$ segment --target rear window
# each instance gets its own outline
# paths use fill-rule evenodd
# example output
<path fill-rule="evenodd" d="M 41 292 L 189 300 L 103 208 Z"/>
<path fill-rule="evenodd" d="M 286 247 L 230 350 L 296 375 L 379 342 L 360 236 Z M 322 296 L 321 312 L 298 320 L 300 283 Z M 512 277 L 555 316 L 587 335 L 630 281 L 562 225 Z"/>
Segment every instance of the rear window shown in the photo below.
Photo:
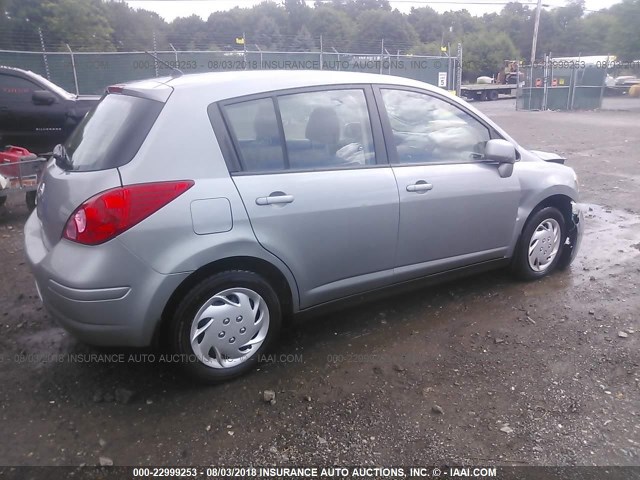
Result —
<path fill-rule="evenodd" d="M 135 156 L 162 109 L 163 103 L 154 100 L 118 94 L 109 94 L 95 107 L 90 111 L 70 136 L 65 145 L 71 166 L 71 170 L 78 171 L 91 171 L 115 168 L 126 164 Z"/>

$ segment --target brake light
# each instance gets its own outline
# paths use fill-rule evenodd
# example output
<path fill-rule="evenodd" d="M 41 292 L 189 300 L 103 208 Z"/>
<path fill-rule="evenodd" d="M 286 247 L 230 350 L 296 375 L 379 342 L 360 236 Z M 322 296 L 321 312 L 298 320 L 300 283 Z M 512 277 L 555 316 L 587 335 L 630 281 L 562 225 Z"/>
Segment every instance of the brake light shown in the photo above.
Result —
<path fill-rule="evenodd" d="M 194 185 L 194 181 L 190 180 L 182 181 L 150 183 L 132 185 L 120 187 L 102 192 L 87 200 L 75 210 L 66 223 L 63 238 L 86 245 L 95 245 L 103 243 L 113 238 L 134 226 L 175 199 Z"/>
<path fill-rule="evenodd" d="M 107 93 L 113 94 L 114 93 L 122 93 L 124 89 L 124 84 L 115 84 L 117 85 L 112 85 L 107 87 Z"/>

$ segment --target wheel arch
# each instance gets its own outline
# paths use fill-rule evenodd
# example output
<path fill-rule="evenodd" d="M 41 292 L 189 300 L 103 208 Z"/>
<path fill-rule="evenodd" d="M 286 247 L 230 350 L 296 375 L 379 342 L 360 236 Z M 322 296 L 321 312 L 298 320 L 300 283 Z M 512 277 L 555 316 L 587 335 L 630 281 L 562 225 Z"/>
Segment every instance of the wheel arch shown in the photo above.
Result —
<path fill-rule="evenodd" d="M 233 256 L 208 263 L 190 274 L 174 291 L 167 302 L 154 332 L 153 344 L 166 344 L 165 334 L 169 323 L 178 306 L 180 301 L 188 291 L 205 278 L 220 272 L 231 270 L 246 270 L 262 276 L 271 284 L 282 301 L 281 305 L 284 322 L 288 321 L 294 313 L 297 300 L 297 293 L 289 283 L 286 276 L 275 265 L 261 258 L 249 256 Z"/>
<path fill-rule="evenodd" d="M 555 207 L 561 212 L 567 228 L 567 230 L 572 223 L 572 205 L 575 201 L 572 197 L 565 193 L 554 193 L 541 199 L 529 210 L 527 214 L 522 216 L 524 219 L 518 227 L 517 234 L 517 239 L 513 245 L 512 258 L 514 258 L 521 240 L 522 235 L 530 220 L 537 212 L 547 207 Z"/>
<path fill-rule="evenodd" d="M 525 222 L 524 223 L 520 233 L 521 234 L 531 217 L 540 210 L 547 207 L 555 207 L 562 213 L 566 226 L 571 225 L 572 219 L 572 203 L 575 201 L 567 195 L 563 194 L 554 194 L 540 201 L 529 213 Z"/>

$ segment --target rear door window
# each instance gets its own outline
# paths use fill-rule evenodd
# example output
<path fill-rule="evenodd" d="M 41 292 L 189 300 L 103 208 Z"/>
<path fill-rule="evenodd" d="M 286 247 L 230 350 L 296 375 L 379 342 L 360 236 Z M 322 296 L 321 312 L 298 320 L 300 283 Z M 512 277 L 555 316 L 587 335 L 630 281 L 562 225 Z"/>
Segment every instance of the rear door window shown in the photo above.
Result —
<path fill-rule="evenodd" d="M 244 172 L 251 173 L 349 168 L 372 166 L 376 164 L 373 132 L 364 89 L 340 89 L 316 90 L 299 93 L 287 93 L 277 96 L 244 101 L 222 105 L 222 110 Z"/>
<path fill-rule="evenodd" d="M 335 90 L 317 91 L 279 96 L 278 103 L 282 119 L 286 146 L 291 169 L 321 169 L 341 167 L 355 167 L 376 164 L 371 123 L 369 117 L 364 90 L 354 89 L 352 90 Z"/>
<path fill-rule="evenodd" d="M 157 118 L 164 104 L 155 100 L 118 94 L 109 94 L 94 109 L 90 111 L 74 131 L 65 145 L 71 166 L 71 170 L 78 171 L 91 171 L 102 170 L 119 167 L 129 162 L 136 154 Z"/>
<path fill-rule="evenodd" d="M 262 172 L 277 171 L 285 169 L 285 162 L 277 117 L 272 98 L 264 98 L 228 105 L 224 109 L 232 134 L 235 139 L 240 155 L 244 170 L 250 172 Z"/>

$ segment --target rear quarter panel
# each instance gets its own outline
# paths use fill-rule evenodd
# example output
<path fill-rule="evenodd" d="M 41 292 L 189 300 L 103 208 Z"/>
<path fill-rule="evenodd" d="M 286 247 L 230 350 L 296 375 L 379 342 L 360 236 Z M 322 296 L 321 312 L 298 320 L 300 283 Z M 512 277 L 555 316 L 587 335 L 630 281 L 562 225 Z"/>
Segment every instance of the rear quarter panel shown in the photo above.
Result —
<path fill-rule="evenodd" d="M 132 161 L 119 168 L 123 185 L 140 183 L 187 179 L 195 180 L 195 185 L 182 195 L 131 229 L 120 235 L 117 240 L 135 255 L 160 273 L 169 274 L 194 271 L 214 261 L 235 256 L 247 256 L 265 260 L 279 269 L 288 281 L 295 305 L 299 305 L 297 288 L 293 276 L 285 264 L 259 245 L 249 222 L 245 207 L 230 176 L 207 113 L 209 102 L 198 96 L 190 95 L 188 90 L 176 90 L 171 96 L 142 146 Z M 192 218 L 192 202 L 208 199 L 227 199 L 231 214 L 231 229 L 219 233 L 197 234 L 194 230 L 194 222 Z"/>

